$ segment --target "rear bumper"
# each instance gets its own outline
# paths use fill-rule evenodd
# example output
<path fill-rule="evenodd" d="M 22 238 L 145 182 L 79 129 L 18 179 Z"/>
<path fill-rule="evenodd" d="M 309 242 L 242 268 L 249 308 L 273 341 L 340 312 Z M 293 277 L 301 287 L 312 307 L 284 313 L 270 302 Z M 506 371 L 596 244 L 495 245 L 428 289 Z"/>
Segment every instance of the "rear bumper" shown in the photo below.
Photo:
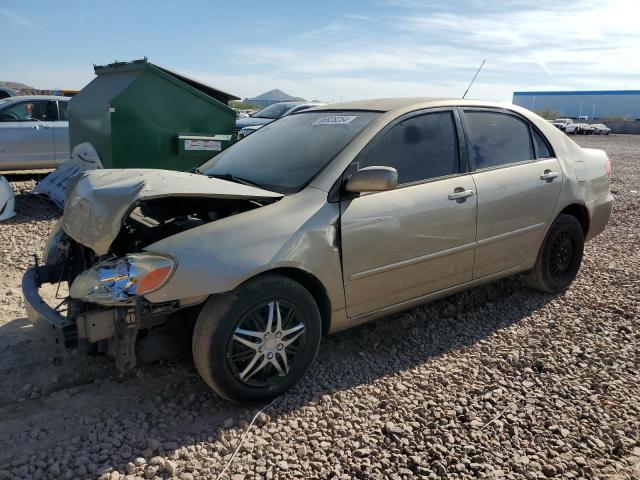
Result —
<path fill-rule="evenodd" d="M 612 195 L 609 192 L 608 194 L 586 203 L 586 207 L 589 213 L 589 229 L 586 240 L 592 239 L 603 231 L 609 219 L 613 208 L 614 200 Z"/>
<path fill-rule="evenodd" d="M 29 320 L 38 331 L 61 349 L 68 349 L 77 347 L 77 331 L 76 324 L 47 304 L 40 295 L 38 289 L 43 283 L 56 283 L 59 279 L 59 269 L 57 265 L 50 266 L 46 265 L 31 267 L 24 273 L 22 281 L 22 292 Z"/>

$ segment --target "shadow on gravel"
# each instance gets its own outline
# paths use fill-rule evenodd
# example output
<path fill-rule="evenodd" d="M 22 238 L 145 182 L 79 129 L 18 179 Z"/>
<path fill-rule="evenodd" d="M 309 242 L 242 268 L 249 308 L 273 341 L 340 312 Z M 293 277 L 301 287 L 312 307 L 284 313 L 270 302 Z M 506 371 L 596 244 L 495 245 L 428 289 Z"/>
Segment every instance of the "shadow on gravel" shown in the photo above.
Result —
<path fill-rule="evenodd" d="M 419 383 L 414 383 L 407 371 L 424 364 L 448 352 L 468 347 L 518 322 L 554 299 L 555 295 L 545 295 L 523 288 L 520 276 L 496 282 L 340 333 L 328 337 L 323 340 L 316 362 L 306 377 L 265 411 L 271 421 L 303 408 L 321 403 L 324 396 L 376 382 L 385 377 L 396 377 L 408 389 L 424 387 Z M 207 398 L 186 422 L 171 427 L 172 419 L 167 415 L 153 420 L 168 427 L 153 435 L 169 450 L 159 450 L 161 457 L 199 441 L 213 441 L 227 438 L 227 429 L 234 427 L 245 428 L 263 405 L 257 405 L 247 409 L 233 405 L 202 391 L 208 389 L 198 377 L 192 364 L 184 363 L 180 368 L 184 374 L 196 377 L 190 388 L 184 394 L 191 397 L 200 395 Z M 377 407 L 383 411 L 387 405 L 384 399 L 389 395 L 382 395 Z M 457 374 L 446 370 L 444 376 Z M 490 390 L 496 386 L 488 384 L 486 388 Z M 231 447 L 237 445 L 238 440 L 233 440 Z M 131 462 L 140 453 L 132 455 Z M 485 392 L 473 392 L 479 396 Z"/>
<path fill-rule="evenodd" d="M 18 182 L 39 181 L 48 175 L 52 170 L 47 170 L 45 171 L 38 171 L 16 172 L 2 172 L 2 175 L 6 177 L 9 182 Z"/>
<path fill-rule="evenodd" d="M 57 206 L 46 198 L 28 193 L 21 193 L 15 195 L 15 206 L 16 216 L 3 222 L 3 225 L 12 225 L 28 224 L 36 221 L 51 220 L 55 220 L 60 217 L 62 213 Z"/>
<path fill-rule="evenodd" d="M 522 287 L 521 277 L 514 277 L 487 285 L 462 293 L 328 337 L 323 342 L 315 366 L 305 379 L 289 393 L 284 395 L 279 410 L 286 405 L 296 408 L 308 401 L 318 400 L 318 395 L 323 395 L 337 390 L 348 389 L 364 383 L 371 383 L 383 377 L 398 375 L 448 352 L 468 347 L 521 320 L 553 300 L 556 296 L 537 293 Z"/>
<path fill-rule="evenodd" d="M 291 412 L 320 403 L 325 395 L 373 383 L 383 378 L 396 376 L 406 389 L 424 388 L 406 372 L 448 352 L 468 347 L 518 322 L 551 301 L 555 296 L 535 293 L 523 288 L 519 276 L 496 282 L 328 337 L 323 340 L 317 360 L 308 375 L 266 410 L 272 421 Z M 86 384 L 87 390 L 75 390 L 70 398 L 64 398 L 64 410 L 82 409 L 89 404 L 97 410 L 93 416 L 88 409 L 70 436 L 85 435 L 104 424 L 107 417 L 119 423 L 131 440 L 127 446 L 114 446 L 106 463 L 118 469 L 140 456 L 169 455 L 197 442 L 221 440 L 234 447 L 239 437 L 228 432 L 232 427 L 245 428 L 262 405 L 247 407 L 235 406 L 215 396 L 200 379 L 191 361 L 174 364 L 147 365 L 121 376 L 116 374 L 100 379 L 97 375 L 106 373 L 109 362 L 102 358 L 75 358 L 65 360 L 80 366 L 77 378 L 64 376 L 46 388 L 47 392 L 58 392 L 42 400 L 27 400 L 20 409 L 37 415 L 56 415 L 61 405 L 57 399 L 65 387 Z M 0 327 L 0 338 L 24 338 L 25 334 L 36 335 L 32 328 L 20 333 L 7 331 L 24 329 L 24 320 L 17 320 Z M 37 443 L 40 450 L 65 441 L 65 435 L 52 429 L 50 436 Z M 12 430 L 27 422 L 19 414 L 10 420 Z M 0 445 L 9 447 L 5 454 L 18 447 L 0 438 Z M 439 368 L 433 372 L 447 376 L 457 374 Z M 84 447 L 88 449 L 94 442 L 89 435 Z M 149 450 L 149 439 L 154 439 L 156 446 Z M 384 409 L 383 394 L 377 408 Z M 96 397 L 102 398 L 93 406 Z"/>

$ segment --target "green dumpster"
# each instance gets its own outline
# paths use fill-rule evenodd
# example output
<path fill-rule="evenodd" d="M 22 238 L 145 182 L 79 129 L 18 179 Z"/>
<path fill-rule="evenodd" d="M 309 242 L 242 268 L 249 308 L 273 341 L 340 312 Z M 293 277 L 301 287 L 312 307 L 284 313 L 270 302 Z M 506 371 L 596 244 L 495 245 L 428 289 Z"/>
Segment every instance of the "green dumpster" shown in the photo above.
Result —
<path fill-rule="evenodd" d="M 153 64 L 146 59 L 93 67 L 97 77 L 69 101 L 69 132 L 71 149 L 82 143 L 87 142 L 93 145 L 104 168 L 156 168 L 186 171 L 202 163 L 230 145 L 234 137 L 236 112 L 226 104 L 238 97 L 221 91 L 179 74 Z"/>

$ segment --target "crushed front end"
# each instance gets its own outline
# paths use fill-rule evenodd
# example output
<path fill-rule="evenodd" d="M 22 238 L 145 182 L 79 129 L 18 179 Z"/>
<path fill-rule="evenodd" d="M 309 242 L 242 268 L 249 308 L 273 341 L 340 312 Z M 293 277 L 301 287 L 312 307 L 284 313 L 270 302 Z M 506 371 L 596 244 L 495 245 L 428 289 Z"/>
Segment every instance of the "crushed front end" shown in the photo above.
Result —
<path fill-rule="evenodd" d="M 172 259 L 163 256 L 141 253 L 127 255 L 120 258 L 99 258 L 89 249 L 74 241 L 57 225 L 49 240 L 42 264 L 37 263 L 25 272 L 22 283 L 22 289 L 29 318 L 37 329 L 51 339 L 61 350 L 79 348 L 86 352 L 100 352 L 108 354 L 115 359 L 116 367 L 121 371 L 129 370 L 137 364 L 136 341 L 140 333 L 144 336 L 155 328 L 167 324 L 176 312 L 188 306 L 178 301 L 155 303 L 147 302 L 142 295 L 162 284 L 172 273 L 175 263 Z M 56 308 L 51 306 L 40 296 L 40 287 L 46 283 L 57 284 L 66 283 L 71 286 L 69 294 Z"/>
<path fill-rule="evenodd" d="M 67 195 L 64 214 L 49 236 L 42 259 L 26 271 L 23 278 L 22 291 L 30 321 L 63 349 L 78 348 L 88 352 L 102 352 L 114 357 L 118 370 L 125 371 L 133 368 L 141 357 L 141 343 L 155 346 L 144 349 L 144 361 L 156 358 L 171 358 L 166 351 L 179 349 L 180 334 L 194 320 L 198 310 L 209 295 L 175 295 L 170 291 L 159 301 L 151 302 L 144 296 L 157 292 L 165 286 L 179 267 L 180 260 L 165 252 L 149 251 L 149 247 L 158 241 L 213 222 L 258 208 L 278 200 L 281 195 L 247 186 L 187 173 L 146 170 L 96 170 L 81 174 Z M 40 288 L 46 283 L 67 285 L 69 296 L 56 299 L 57 307 L 53 307 L 41 297 Z"/>

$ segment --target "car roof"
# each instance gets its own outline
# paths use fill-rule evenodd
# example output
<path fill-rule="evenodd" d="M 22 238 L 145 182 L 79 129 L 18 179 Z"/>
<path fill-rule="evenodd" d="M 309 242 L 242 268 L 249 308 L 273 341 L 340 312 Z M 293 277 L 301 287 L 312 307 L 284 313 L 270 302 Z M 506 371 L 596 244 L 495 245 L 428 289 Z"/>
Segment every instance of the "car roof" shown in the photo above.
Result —
<path fill-rule="evenodd" d="M 50 95 L 18 95 L 20 96 L 9 97 L 4 100 L 9 100 L 11 101 L 6 103 L 9 103 L 18 101 L 33 100 L 55 100 L 70 101 L 71 97 L 58 96 Z"/>
<path fill-rule="evenodd" d="M 386 98 L 359 100 L 335 103 L 319 106 L 312 109 L 315 110 L 363 110 L 383 112 L 390 112 L 396 110 L 403 110 L 413 106 L 420 108 L 455 106 L 483 106 L 512 107 L 510 103 L 455 98 L 427 97 L 397 97 L 393 98 Z"/>

